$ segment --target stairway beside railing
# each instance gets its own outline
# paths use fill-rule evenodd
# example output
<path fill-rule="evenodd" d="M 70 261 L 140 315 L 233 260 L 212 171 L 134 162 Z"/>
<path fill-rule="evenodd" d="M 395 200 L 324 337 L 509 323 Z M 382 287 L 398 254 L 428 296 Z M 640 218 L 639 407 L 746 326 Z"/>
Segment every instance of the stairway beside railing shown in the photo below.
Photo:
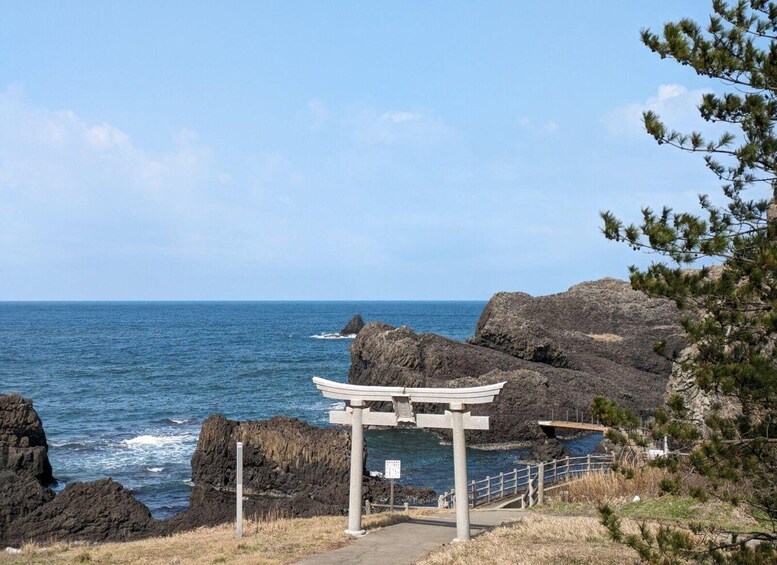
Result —
<path fill-rule="evenodd" d="M 606 455 L 589 455 L 577 457 L 568 457 L 538 464 L 529 464 L 519 469 L 493 476 L 489 476 L 481 480 L 473 480 L 468 486 L 468 498 L 470 507 L 475 507 L 507 498 L 516 498 L 521 495 L 521 507 L 530 507 L 536 504 L 541 504 L 545 490 L 551 485 L 594 473 L 608 473 L 614 458 Z M 454 507 L 455 490 L 453 489 L 439 496 L 438 506 L 444 508 Z"/>

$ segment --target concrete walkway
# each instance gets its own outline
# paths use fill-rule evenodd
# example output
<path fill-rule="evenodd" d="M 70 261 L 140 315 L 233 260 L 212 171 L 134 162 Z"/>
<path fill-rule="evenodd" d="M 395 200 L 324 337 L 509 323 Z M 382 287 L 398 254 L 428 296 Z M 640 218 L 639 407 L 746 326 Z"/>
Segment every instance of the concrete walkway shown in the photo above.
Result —
<path fill-rule="evenodd" d="M 298 565 L 341 565 L 358 564 L 381 565 L 410 565 L 423 557 L 432 550 L 451 542 L 456 535 L 455 512 L 418 517 L 371 532 L 341 548 L 313 556 L 299 562 Z M 476 535 L 500 525 L 521 520 L 522 510 L 501 509 L 499 510 L 471 510 L 471 536 Z"/>

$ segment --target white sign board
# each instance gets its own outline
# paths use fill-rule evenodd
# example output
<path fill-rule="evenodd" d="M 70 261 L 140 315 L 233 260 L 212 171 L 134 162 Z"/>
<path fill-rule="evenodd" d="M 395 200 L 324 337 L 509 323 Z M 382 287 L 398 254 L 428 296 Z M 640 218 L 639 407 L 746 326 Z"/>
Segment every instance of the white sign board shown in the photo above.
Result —
<path fill-rule="evenodd" d="M 385 460 L 385 467 L 384 478 L 389 479 L 400 479 L 401 469 L 401 460 Z"/>

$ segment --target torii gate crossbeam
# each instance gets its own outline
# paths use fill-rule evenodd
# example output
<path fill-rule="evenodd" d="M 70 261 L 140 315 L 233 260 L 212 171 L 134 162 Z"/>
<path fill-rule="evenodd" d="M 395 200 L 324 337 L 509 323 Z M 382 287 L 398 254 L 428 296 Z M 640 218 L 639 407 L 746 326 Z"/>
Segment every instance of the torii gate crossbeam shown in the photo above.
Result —
<path fill-rule="evenodd" d="M 409 426 L 423 428 L 441 428 L 452 429 L 454 458 L 454 476 L 457 536 L 454 541 L 470 540 L 469 506 L 467 492 L 467 475 L 465 429 L 489 429 L 489 419 L 485 416 L 473 416 L 467 410 L 467 405 L 490 403 L 501 392 L 504 382 L 479 387 L 461 388 L 416 388 L 354 385 L 335 382 L 314 376 L 313 382 L 326 398 L 344 400 L 347 404 L 346 410 L 330 411 L 330 423 L 352 425 L 349 502 L 349 517 L 347 533 L 356 536 L 365 535 L 361 525 L 363 454 L 364 440 L 363 431 L 364 425 L 395 426 Z M 413 403 L 427 403 L 446 404 L 448 409 L 442 414 L 414 414 Z M 364 403 L 373 401 L 393 402 L 394 412 L 372 412 Z"/>

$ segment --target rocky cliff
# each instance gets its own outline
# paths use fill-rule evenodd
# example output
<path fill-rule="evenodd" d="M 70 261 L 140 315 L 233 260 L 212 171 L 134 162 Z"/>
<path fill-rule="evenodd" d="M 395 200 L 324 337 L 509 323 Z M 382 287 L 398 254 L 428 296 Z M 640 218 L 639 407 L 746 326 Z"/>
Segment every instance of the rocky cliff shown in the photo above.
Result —
<path fill-rule="evenodd" d="M 381 323 L 367 324 L 351 346 L 350 382 L 357 384 L 450 387 L 474 386 L 505 380 L 507 384 L 494 404 L 473 407 L 473 414 L 491 414 L 491 429 L 486 432 L 467 432 L 472 444 L 536 441 L 543 437 L 535 420 L 549 417 L 551 411 L 587 409 L 596 395 L 606 395 L 631 410 L 639 411 L 660 406 L 672 365 L 653 351 L 654 343 L 664 340 L 672 347 L 679 347 L 679 328 L 676 323 L 677 313 L 671 302 L 651 298 L 632 290 L 626 282 L 608 279 L 575 285 L 565 293 L 535 298 L 523 293 L 497 293 L 486 306 L 469 343 L 459 342 L 431 334 L 417 334 L 407 327 L 397 328 Z"/>
<path fill-rule="evenodd" d="M 48 446 L 41 421 L 34 409 L 31 401 L 15 394 L 0 395 L 0 542 L 5 538 L 8 525 L 15 520 L 28 515 L 54 498 L 54 493 L 48 486 L 54 483 L 51 466 L 48 458 Z"/>

